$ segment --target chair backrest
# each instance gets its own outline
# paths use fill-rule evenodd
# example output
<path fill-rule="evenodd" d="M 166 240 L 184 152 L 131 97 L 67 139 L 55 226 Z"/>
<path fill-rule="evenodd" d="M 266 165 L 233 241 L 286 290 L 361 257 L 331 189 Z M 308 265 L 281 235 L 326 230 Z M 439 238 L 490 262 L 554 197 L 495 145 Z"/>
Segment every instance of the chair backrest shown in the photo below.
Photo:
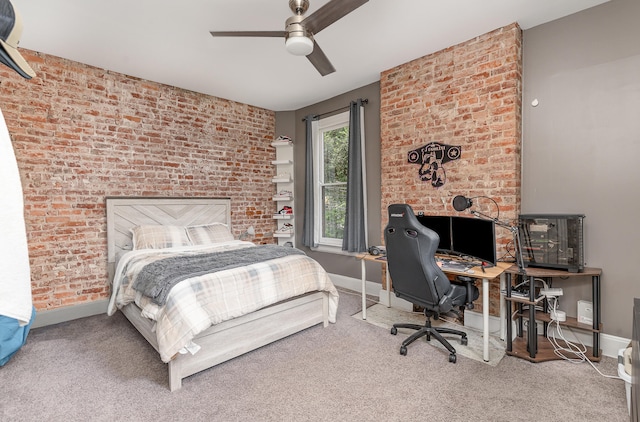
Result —
<path fill-rule="evenodd" d="M 437 264 L 435 258 L 435 253 L 439 244 L 439 237 L 437 233 L 421 224 L 408 204 L 393 204 L 388 207 L 389 222 L 384 232 L 385 243 L 387 254 L 387 267 L 392 280 L 392 285 L 396 296 L 429 309 L 437 310 L 442 299 L 451 288 L 450 281 Z"/>

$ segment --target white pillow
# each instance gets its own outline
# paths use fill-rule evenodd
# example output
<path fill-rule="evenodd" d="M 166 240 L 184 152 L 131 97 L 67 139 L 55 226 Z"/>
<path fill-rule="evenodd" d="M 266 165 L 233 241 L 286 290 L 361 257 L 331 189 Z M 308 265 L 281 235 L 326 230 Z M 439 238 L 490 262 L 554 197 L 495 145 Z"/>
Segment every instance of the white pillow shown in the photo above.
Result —
<path fill-rule="evenodd" d="M 133 250 L 144 249 L 159 249 L 184 246 L 190 246 L 191 244 L 184 226 L 160 225 L 145 225 L 141 226 L 137 226 L 131 229 L 133 236 Z"/>
<path fill-rule="evenodd" d="M 186 231 L 190 240 L 193 245 L 204 245 L 229 241 L 234 240 L 234 238 L 227 225 L 222 223 L 212 223 L 210 224 L 195 226 L 190 226 L 186 227 Z"/>

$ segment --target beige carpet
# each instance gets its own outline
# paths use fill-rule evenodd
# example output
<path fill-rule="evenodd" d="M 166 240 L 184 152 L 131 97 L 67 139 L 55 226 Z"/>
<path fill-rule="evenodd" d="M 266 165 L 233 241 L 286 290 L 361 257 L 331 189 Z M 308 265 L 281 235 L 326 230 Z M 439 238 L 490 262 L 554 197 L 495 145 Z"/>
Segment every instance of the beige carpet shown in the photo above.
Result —
<path fill-rule="evenodd" d="M 505 356 L 495 368 L 460 355 L 455 365 L 447 363 L 447 353 L 423 340 L 410 346 L 407 356 L 399 356 L 400 337 L 390 335 L 388 330 L 351 317 L 361 309 L 361 294 L 341 290 L 337 322 L 326 327 L 319 324 L 187 378 L 181 390 L 169 392 L 167 365 L 161 362 L 157 353 L 120 312 L 110 317 L 103 314 L 30 330 L 27 342 L 6 365 L 0 368 L 0 421 L 15 422 L 53 421 L 76 422 L 169 422 L 180 421 L 199 422 L 366 421 L 391 422 L 424 419 L 430 422 L 490 421 L 527 422 L 535 421 L 580 422 L 590 421 L 629 422 L 624 381 L 602 377 L 589 365 L 555 361 L 533 364 L 524 359 Z M 605 356 L 596 365 L 603 374 L 617 374 L 617 359 Z"/>
<path fill-rule="evenodd" d="M 367 308 L 367 318 L 364 322 L 390 330 L 394 323 L 413 323 L 423 325 L 426 319 L 422 313 L 409 312 L 394 308 L 389 308 L 381 304 L 375 304 Z M 468 345 L 464 346 L 460 344 L 458 336 L 445 335 L 455 349 L 458 355 L 467 357 L 483 363 L 483 339 L 482 332 L 468 327 L 462 327 L 456 324 L 440 320 L 433 322 L 433 326 L 440 326 L 460 329 L 467 333 L 468 341 Z M 505 343 L 496 337 L 490 336 L 489 341 L 489 362 L 484 362 L 489 365 L 494 366 L 498 365 L 505 353 Z M 398 329 L 398 354 L 401 342 L 415 331 L 408 329 Z M 408 352 L 407 356 L 410 356 L 412 348 L 425 346 L 425 340 L 417 340 L 408 347 Z M 436 340 L 429 342 L 431 346 L 439 347 L 447 353 L 445 348 Z M 362 313 L 359 312 L 352 317 L 362 320 Z"/>

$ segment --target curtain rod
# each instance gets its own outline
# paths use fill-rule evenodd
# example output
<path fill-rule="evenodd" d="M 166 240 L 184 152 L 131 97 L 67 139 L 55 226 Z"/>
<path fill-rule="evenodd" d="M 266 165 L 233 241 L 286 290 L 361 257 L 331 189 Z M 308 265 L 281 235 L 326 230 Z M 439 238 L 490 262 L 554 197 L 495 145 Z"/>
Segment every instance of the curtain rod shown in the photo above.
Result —
<path fill-rule="evenodd" d="M 347 106 L 346 106 L 323 113 L 315 115 L 313 116 L 316 118 L 320 118 L 320 117 L 335 113 L 349 108 L 351 106 L 349 105 Z M 365 99 L 361 99 L 363 104 L 368 104 L 368 100 L 366 97 Z M 302 121 L 305 121 L 306 119 L 307 118 L 303 118 Z"/>

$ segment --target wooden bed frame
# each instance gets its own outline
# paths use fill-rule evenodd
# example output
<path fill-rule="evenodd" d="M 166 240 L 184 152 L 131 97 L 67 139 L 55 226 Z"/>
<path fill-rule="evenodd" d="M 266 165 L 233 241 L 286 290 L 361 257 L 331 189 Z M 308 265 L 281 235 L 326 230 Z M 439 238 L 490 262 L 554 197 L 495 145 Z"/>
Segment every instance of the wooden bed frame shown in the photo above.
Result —
<path fill-rule="evenodd" d="M 182 379 L 223 362 L 320 323 L 326 327 L 328 323 L 328 292 L 314 292 L 265 308 L 244 316 L 215 325 L 196 336 L 193 341 L 202 348 L 195 354 L 178 354 L 168 364 L 170 391 L 181 389 Z M 109 281 L 112 281 L 118 257 L 124 252 L 131 249 L 132 241 L 130 229 L 135 226 L 145 224 L 180 225 L 186 226 L 218 222 L 228 224 L 230 228 L 230 200 L 226 198 L 156 198 L 142 197 L 138 198 L 106 197 Z M 121 312 L 158 352 L 158 342 L 152 329 L 154 322 L 141 316 L 141 310 L 134 303 L 124 307 Z"/>

